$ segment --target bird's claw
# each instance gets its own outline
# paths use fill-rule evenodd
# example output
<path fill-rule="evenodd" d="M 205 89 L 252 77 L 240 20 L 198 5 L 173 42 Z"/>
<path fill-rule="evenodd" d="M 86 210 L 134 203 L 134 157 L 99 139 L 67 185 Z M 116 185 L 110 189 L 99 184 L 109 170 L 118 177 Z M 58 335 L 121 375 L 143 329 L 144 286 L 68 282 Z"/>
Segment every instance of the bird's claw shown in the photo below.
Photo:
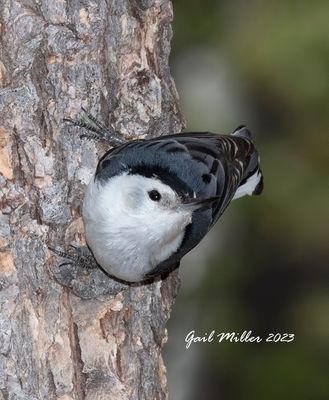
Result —
<path fill-rule="evenodd" d="M 65 265 L 69 265 L 80 266 L 85 269 L 91 269 L 98 268 L 98 264 L 96 262 L 94 258 L 89 251 L 87 247 L 77 247 L 71 244 L 69 245 L 73 250 L 73 252 L 65 252 L 52 247 L 48 245 L 48 249 L 50 250 L 55 254 L 61 257 L 70 260 L 66 262 L 59 265 L 59 268 Z"/>
<path fill-rule="evenodd" d="M 117 281 L 106 275 L 102 269 L 101 270 L 87 247 L 78 247 L 71 245 L 69 246 L 74 250 L 67 252 L 48 246 L 49 249 L 55 254 L 62 258 L 66 258 L 68 261 L 61 264 L 57 268 L 52 271 L 55 279 L 58 283 L 66 287 L 70 288 L 75 295 L 85 299 L 97 298 L 102 295 L 115 295 L 120 291 L 125 290 L 128 286 Z"/>
<path fill-rule="evenodd" d="M 126 141 L 121 137 L 116 134 L 113 129 L 108 128 L 101 123 L 98 119 L 88 112 L 82 107 L 81 109 L 83 113 L 81 118 L 77 120 L 73 120 L 70 118 L 64 118 L 64 122 L 67 122 L 75 126 L 84 128 L 88 131 L 80 135 L 80 138 L 85 138 L 91 140 L 101 141 L 105 141 L 109 143 L 113 146 L 117 146 L 125 143 Z"/>

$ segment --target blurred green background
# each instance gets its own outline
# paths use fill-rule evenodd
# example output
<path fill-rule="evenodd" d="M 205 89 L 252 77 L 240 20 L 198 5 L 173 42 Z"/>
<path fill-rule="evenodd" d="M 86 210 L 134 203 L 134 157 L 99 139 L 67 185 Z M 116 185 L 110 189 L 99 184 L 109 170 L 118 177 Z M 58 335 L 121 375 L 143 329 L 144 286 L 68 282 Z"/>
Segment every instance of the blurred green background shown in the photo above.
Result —
<path fill-rule="evenodd" d="M 177 0 L 173 2 L 174 16 L 171 67 L 187 122 L 187 131 L 195 130 L 228 133 L 243 123 L 251 130 L 260 154 L 266 184 L 262 196 L 242 199 L 232 203 L 210 235 L 184 261 L 181 268 L 182 286 L 168 327 L 169 339 L 165 354 L 172 400 L 220 399 L 231 400 L 256 399 L 329 400 L 329 325 L 328 214 L 329 182 L 328 178 L 329 92 L 329 1 L 260 0 L 242 1 Z M 218 333 L 251 330 L 265 339 L 269 333 L 295 333 L 295 340 L 291 343 L 217 343 L 195 344 L 185 350 L 185 337 L 192 329 L 201 336 L 214 330 Z"/>

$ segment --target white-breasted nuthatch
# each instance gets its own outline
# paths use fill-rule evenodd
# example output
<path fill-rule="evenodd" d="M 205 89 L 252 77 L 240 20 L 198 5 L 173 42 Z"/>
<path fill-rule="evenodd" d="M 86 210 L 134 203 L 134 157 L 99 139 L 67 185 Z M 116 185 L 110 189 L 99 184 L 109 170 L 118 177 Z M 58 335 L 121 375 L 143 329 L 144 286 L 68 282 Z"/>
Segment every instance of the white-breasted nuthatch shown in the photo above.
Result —
<path fill-rule="evenodd" d="M 83 215 L 87 242 L 96 260 L 102 268 L 112 276 L 128 282 L 142 281 L 170 271 L 179 266 L 181 258 L 198 244 L 216 222 L 231 201 L 244 195 L 260 194 L 264 185 L 259 163 L 259 157 L 252 142 L 250 132 L 242 125 L 230 135 L 222 135 L 210 133 L 182 133 L 145 140 L 135 140 L 109 150 L 99 161 L 96 172 L 87 189 L 83 205 Z"/>

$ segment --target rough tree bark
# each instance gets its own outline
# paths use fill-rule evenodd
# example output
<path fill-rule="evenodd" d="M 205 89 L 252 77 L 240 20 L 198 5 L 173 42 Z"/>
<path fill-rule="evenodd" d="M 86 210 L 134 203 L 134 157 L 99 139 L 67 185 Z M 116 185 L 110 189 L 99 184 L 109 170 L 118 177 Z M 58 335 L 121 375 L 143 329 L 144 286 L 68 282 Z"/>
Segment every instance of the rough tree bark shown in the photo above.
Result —
<path fill-rule="evenodd" d="M 166 376 L 160 351 L 166 339 L 165 326 L 177 291 L 178 281 L 177 273 L 147 285 L 124 286 L 116 284 L 100 270 L 71 273 L 69 266 L 63 267 L 69 276 L 64 277 L 58 266 L 61 260 L 47 249 L 47 245 L 62 247 L 72 243 L 83 245 L 83 228 L 79 210 L 85 187 L 101 155 L 108 149 L 107 145 L 79 139 L 79 129 L 64 124 L 63 117 L 76 118 L 82 106 L 129 139 L 181 131 L 183 124 L 176 92 L 168 67 L 171 33 L 172 6 L 169 0 L 103 0 L 99 1 L 29 0 L 0 0 L 0 206 L 0 399 L 32 400 L 37 399 L 79 400 L 86 399 L 167 399 Z"/>

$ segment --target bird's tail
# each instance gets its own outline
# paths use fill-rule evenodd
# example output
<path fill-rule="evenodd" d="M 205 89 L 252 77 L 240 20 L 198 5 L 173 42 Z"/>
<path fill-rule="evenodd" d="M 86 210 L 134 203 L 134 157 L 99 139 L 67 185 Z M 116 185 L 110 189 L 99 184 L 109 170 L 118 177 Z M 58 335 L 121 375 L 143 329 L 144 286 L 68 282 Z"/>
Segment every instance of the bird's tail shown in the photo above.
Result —
<path fill-rule="evenodd" d="M 250 156 L 250 160 L 243 177 L 237 190 L 233 198 L 236 199 L 245 195 L 257 195 L 261 194 L 264 185 L 263 180 L 263 175 L 260 166 L 260 162 L 259 155 L 254 147 Z M 251 141 L 252 137 L 250 131 L 244 126 L 240 126 L 231 134 Z"/>

